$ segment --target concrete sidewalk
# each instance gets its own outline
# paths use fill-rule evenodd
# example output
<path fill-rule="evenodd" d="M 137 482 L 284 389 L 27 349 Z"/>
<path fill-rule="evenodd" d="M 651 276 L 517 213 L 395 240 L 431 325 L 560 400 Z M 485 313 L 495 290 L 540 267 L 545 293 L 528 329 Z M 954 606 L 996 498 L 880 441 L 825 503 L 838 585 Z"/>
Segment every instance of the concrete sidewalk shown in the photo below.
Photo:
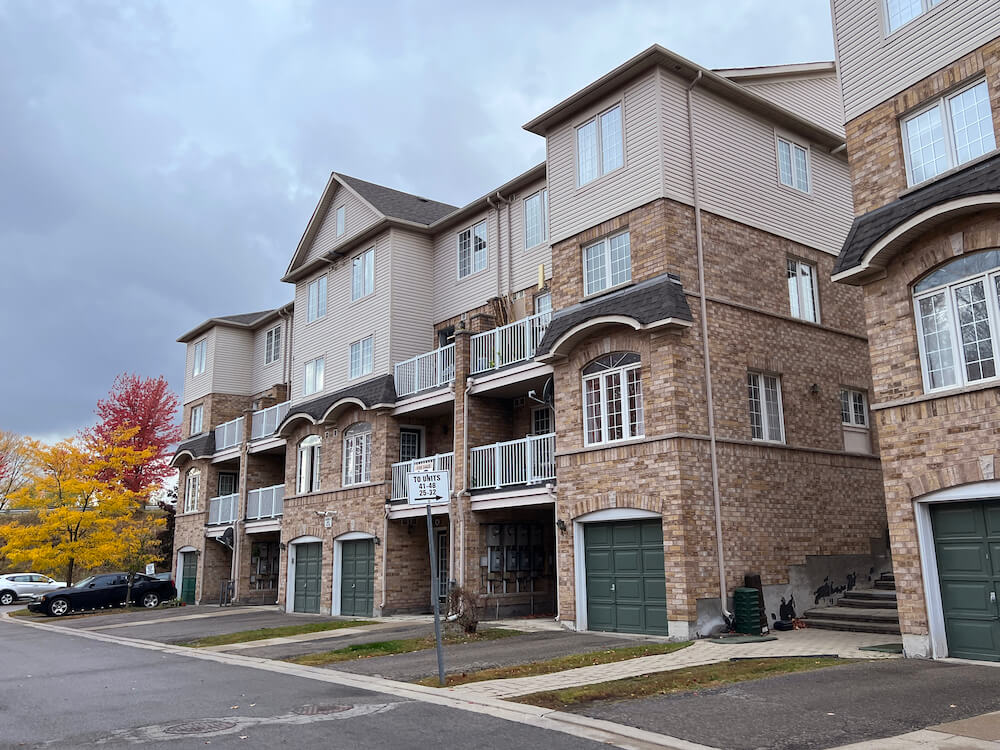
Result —
<path fill-rule="evenodd" d="M 970 718 L 929 727 L 925 729 L 889 738 L 842 746 L 833 750 L 907 750 L 913 748 L 952 748 L 959 750 L 1000 749 L 1000 712 L 994 712 Z"/>

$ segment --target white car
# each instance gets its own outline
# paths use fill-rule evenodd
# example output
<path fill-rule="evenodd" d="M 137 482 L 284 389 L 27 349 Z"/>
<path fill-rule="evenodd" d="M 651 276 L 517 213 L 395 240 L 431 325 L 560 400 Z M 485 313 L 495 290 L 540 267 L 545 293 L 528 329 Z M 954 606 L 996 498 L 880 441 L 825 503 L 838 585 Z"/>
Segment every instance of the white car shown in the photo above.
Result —
<path fill-rule="evenodd" d="M 42 595 L 48 592 L 65 587 L 65 583 L 57 581 L 47 576 L 34 573 L 13 573 L 0 576 L 0 605 L 10 605 L 21 599 L 31 599 Z"/>

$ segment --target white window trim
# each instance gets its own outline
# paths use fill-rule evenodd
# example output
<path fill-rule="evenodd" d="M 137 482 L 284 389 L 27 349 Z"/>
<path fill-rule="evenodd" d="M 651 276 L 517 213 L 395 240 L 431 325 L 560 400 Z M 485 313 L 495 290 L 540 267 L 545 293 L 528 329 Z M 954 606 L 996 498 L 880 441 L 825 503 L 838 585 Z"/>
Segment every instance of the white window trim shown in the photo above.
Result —
<path fill-rule="evenodd" d="M 374 370 L 374 333 L 359 340 L 351 342 L 349 346 L 348 367 L 349 379 L 353 380 L 371 374 Z M 369 369 L 364 370 L 364 342 L 371 340 L 371 359 Z M 360 370 L 356 375 L 353 370 L 353 353 L 355 345 L 359 347 L 359 356 Z"/>
<path fill-rule="evenodd" d="M 458 281 L 463 281 L 479 274 L 484 273 L 489 270 L 489 256 L 490 252 L 489 247 L 489 222 L 488 217 L 469 225 L 455 234 L 456 250 L 456 277 Z M 471 243 L 475 235 L 475 228 L 482 224 L 485 224 L 486 232 L 485 231 L 486 243 L 484 252 L 485 262 L 483 268 L 478 270 L 473 270 L 475 267 L 475 251 Z M 465 275 L 461 275 L 461 235 L 466 232 L 470 232 L 470 272 Z"/>
<path fill-rule="evenodd" d="M 624 101 L 620 99 L 615 102 L 603 108 L 596 114 L 575 126 L 573 133 L 574 142 L 573 146 L 574 150 L 575 184 L 577 190 L 583 190 L 626 168 L 627 164 L 625 113 Z M 603 133 L 600 123 L 600 118 L 616 107 L 620 108 L 622 139 L 622 165 L 607 172 L 604 171 L 603 162 Z M 592 179 L 585 183 L 580 182 L 579 130 L 592 122 L 596 122 L 598 165 L 598 174 Z"/>
<path fill-rule="evenodd" d="M 842 426 L 847 427 L 867 430 L 870 426 L 869 406 L 867 393 L 861 389 L 842 386 L 840 392 L 849 394 L 849 409 L 850 421 L 844 422 L 842 413 Z M 864 411 L 864 423 L 858 424 L 855 420 L 853 397 L 854 393 L 862 396 Z"/>
<path fill-rule="evenodd" d="M 307 396 L 322 392 L 325 385 L 325 356 L 320 356 L 306 362 L 303 368 L 303 395 Z M 314 381 L 315 390 L 311 391 L 308 390 L 308 369 L 310 365 L 314 365 L 313 381 Z M 323 362 L 323 372 L 322 379 L 316 377 L 315 366 L 316 362 Z"/>
<path fill-rule="evenodd" d="M 203 404 L 198 404 L 191 407 L 189 427 L 191 436 L 192 435 L 200 434 L 204 428 L 203 415 Z M 197 429 L 195 429 L 195 415 L 198 414 L 197 425 Z"/>
<path fill-rule="evenodd" d="M 371 472 L 373 437 L 372 429 L 370 423 L 356 423 L 344 431 L 342 458 L 342 487 L 352 487 L 371 483 Z M 356 441 L 360 441 L 361 457 L 361 475 L 359 481 L 354 481 L 352 460 L 354 452 L 358 445 Z M 349 443 L 354 443 L 355 447 L 349 449 Z M 347 476 L 350 468 L 351 476 Z M 362 424 L 366 427 L 358 427 Z"/>
<path fill-rule="evenodd" d="M 912 295 L 912 303 L 916 327 L 918 348 L 924 392 L 932 393 L 1000 381 L 1000 352 L 997 347 L 1000 343 L 1000 303 L 993 278 L 1000 276 L 1000 267 L 989 271 L 968 276 Z M 977 280 L 983 280 L 991 331 L 991 340 L 997 374 L 992 377 L 968 381 L 967 371 L 960 341 L 960 333 L 957 323 L 958 318 L 953 289 L 958 286 L 964 286 Z M 948 315 L 948 329 L 951 339 L 952 355 L 956 378 L 954 383 L 935 388 L 931 387 L 929 378 L 930 368 L 926 357 L 923 326 L 919 308 L 919 300 L 944 292 Z"/>
<path fill-rule="evenodd" d="M 323 319 L 327 313 L 328 282 L 326 280 L 327 276 L 324 274 L 312 280 L 307 286 L 306 313 L 306 321 L 307 325 L 311 324 Z M 317 314 L 315 318 L 310 318 L 310 300 L 314 284 L 317 290 Z M 321 296 L 319 286 L 325 287 Z M 322 301 L 322 313 L 319 312 L 321 308 Z"/>
<path fill-rule="evenodd" d="M 548 243 L 548 203 L 547 188 L 544 187 L 525 197 L 522 201 L 522 232 L 523 236 L 522 243 L 525 252 L 544 246 Z M 528 245 L 528 228 L 527 202 L 539 195 L 541 196 L 540 204 L 542 213 L 541 220 L 541 226 L 542 236 L 539 242 L 532 245 Z"/>
<path fill-rule="evenodd" d="M 375 284 L 375 247 L 374 245 L 352 258 L 351 267 L 351 300 L 354 302 L 361 300 L 374 294 Z M 355 266 L 360 262 L 362 270 L 361 285 L 361 294 L 356 296 L 355 281 Z M 371 258 L 371 265 L 372 269 L 371 278 L 371 289 L 366 292 L 365 287 L 366 278 L 365 267 L 369 255 Z"/>
<path fill-rule="evenodd" d="M 346 204 L 342 204 L 335 209 L 335 234 L 337 238 L 342 237 L 346 232 Z"/>
<path fill-rule="evenodd" d="M 630 230 L 626 230 L 608 235 L 601 239 L 581 247 L 581 263 L 583 274 L 583 284 L 584 298 L 592 297 L 603 294 L 611 290 L 624 287 L 633 283 L 632 272 L 631 245 Z M 629 277 L 627 281 L 616 284 L 611 284 L 612 265 L 611 256 L 611 240 L 622 235 L 629 235 L 628 245 L 629 249 Z M 605 281 L 607 285 L 593 291 L 587 291 L 587 250 L 600 244 L 604 244 L 604 253 Z"/>
<path fill-rule="evenodd" d="M 315 435 L 310 435 L 300 441 L 297 448 L 296 481 L 295 487 L 297 495 L 320 491 L 320 452 L 322 444 L 322 439 Z M 304 470 L 307 465 L 308 469 Z"/>
<path fill-rule="evenodd" d="M 646 409 L 645 398 L 643 396 L 643 417 L 642 432 L 631 434 L 631 421 L 628 402 L 628 388 L 627 373 L 632 370 L 641 370 L 642 360 L 620 367 L 611 368 L 587 375 L 582 376 L 581 383 L 581 397 L 583 428 L 583 443 L 585 447 L 592 448 L 613 445 L 645 436 L 644 425 Z M 608 419 L 606 379 L 608 375 L 619 372 L 621 379 L 622 420 L 623 424 L 622 437 L 614 440 L 607 439 L 608 433 Z M 600 380 L 601 432 L 601 441 L 589 442 L 587 424 L 587 402 L 586 383 L 592 380 Z M 638 385 L 642 388 L 641 371 Z"/>
<path fill-rule="evenodd" d="M 881 0 L 880 4 L 883 20 L 883 33 L 886 38 L 894 35 L 907 27 L 911 24 L 924 17 L 939 6 L 944 4 L 945 0 L 921 0 L 922 10 L 915 16 L 894 29 L 890 28 L 890 15 L 888 5 L 888 0 Z"/>
<path fill-rule="evenodd" d="M 774 444 L 786 444 L 783 411 L 782 378 L 778 374 L 754 370 L 750 370 L 747 374 L 758 377 L 758 390 L 761 396 L 761 425 L 763 437 L 759 438 L 752 436 L 752 422 L 751 425 L 751 439 L 755 442 Z M 780 438 L 776 441 L 767 437 L 770 432 L 769 416 L 767 412 L 766 392 L 763 377 L 773 377 L 777 385 L 776 391 Z M 747 399 L 748 417 L 750 412 L 749 393 Z"/>
<path fill-rule="evenodd" d="M 973 82 L 948 92 L 899 118 L 899 125 L 908 189 L 940 179 L 954 170 L 990 156 L 998 151 L 997 147 L 965 162 L 958 163 L 957 149 L 953 129 L 953 122 L 948 101 L 984 83 L 987 83 L 987 93 L 989 97 L 989 85 L 986 78 L 979 78 Z M 941 108 L 941 118 L 948 161 L 947 166 L 940 172 L 919 182 L 914 182 L 910 152 L 906 131 L 906 123 L 936 108 Z M 989 122 L 994 129 L 994 142 L 997 143 L 997 136 L 992 116 Z M 990 105 L 992 114 L 992 99 Z"/>
<path fill-rule="evenodd" d="M 198 511 L 198 504 L 199 500 L 201 471 L 198 469 L 192 469 L 187 472 L 185 479 L 185 484 L 184 513 L 192 513 Z M 192 480 L 194 480 L 194 492 L 191 491 Z"/>
<path fill-rule="evenodd" d="M 276 362 L 280 359 L 281 335 L 281 325 L 277 325 L 268 330 L 265 335 L 265 354 L 264 361 L 265 365 Z"/>
<path fill-rule="evenodd" d="M 207 369 L 207 337 L 201 339 L 193 344 L 194 349 L 194 353 L 192 371 L 192 377 L 196 377 L 205 373 Z"/>
<path fill-rule="evenodd" d="M 822 319 L 821 312 L 819 289 L 819 276 L 817 264 L 794 256 L 786 256 L 786 287 L 787 285 L 787 262 L 790 261 L 811 267 L 813 274 L 813 298 L 811 301 L 814 311 L 815 320 L 811 320 L 800 315 L 796 316 L 790 312 L 791 316 L 797 320 L 808 323 L 821 324 Z M 802 286 L 801 276 L 798 273 L 798 267 L 796 267 L 796 288 L 800 313 L 803 309 L 804 293 Z"/>
<path fill-rule="evenodd" d="M 811 150 L 810 146 L 787 135 L 775 131 L 775 152 L 777 173 L 776 174 L 778 184 L 782 189 L 791 190 L 802 195 L 812 196 L 813 178 Z M 789 144 L 792 161 L 791 165 L 793 184 L 789 185 L 783 182 L 781 178 L 780 147 L 781 141 Z M 797 176 L 794 157 L 796 147 L 805 151 L 806 165 L 806 179 L 808 184 L 806 190 L 797 185 Z"/>

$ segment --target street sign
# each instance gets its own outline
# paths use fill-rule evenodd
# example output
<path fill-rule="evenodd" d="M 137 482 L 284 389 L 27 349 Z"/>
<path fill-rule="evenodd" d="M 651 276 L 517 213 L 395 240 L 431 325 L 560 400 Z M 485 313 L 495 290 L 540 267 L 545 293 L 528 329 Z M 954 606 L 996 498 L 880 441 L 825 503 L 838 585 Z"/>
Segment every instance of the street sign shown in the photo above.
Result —
<path fill-rule="evenodd" d="M 419 505 L 443 503 L 448 503 L 450 498 L 450 473 L 446 470 L 439 471 L 413 472 L 407 474 L 408 505 Z"/>
<path fill-rule="evenodd" d="M 155 566 L 152 562 L 146 565 L 145 570 L 146 575 L 152 576 L 155 575 Z"/>

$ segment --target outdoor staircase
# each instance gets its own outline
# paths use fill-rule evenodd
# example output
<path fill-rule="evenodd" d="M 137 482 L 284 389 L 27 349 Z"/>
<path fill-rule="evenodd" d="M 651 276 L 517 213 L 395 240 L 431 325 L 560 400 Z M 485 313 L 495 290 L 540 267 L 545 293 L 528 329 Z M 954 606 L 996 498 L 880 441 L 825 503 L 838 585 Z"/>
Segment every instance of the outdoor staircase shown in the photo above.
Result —
<path fill-rule="evenodd" d="M 856 589 L 848 592 L 833 606 L 810 609 L 804 613 L 803 619 L 807 627 L 833 630 L 900 635 L 894 575 L 886 572 L 876 581 L 872 589 Z"/>

